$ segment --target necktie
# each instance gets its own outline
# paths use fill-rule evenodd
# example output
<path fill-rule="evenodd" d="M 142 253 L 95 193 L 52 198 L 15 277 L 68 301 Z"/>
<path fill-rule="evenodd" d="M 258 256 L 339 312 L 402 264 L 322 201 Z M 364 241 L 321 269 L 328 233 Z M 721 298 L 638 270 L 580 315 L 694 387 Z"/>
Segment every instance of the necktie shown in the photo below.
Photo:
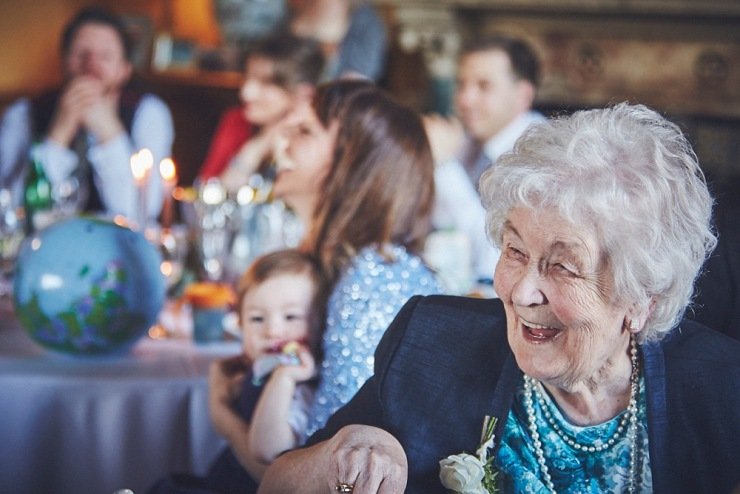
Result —
<path fill-rule="evenodd" d="M 476 190 L 478 190 L 478 184 L 481 176 L 494 162 L 485 154 L 482 144 L 471 142 L 464 156 L 463 165 L 468 175 Z"/>

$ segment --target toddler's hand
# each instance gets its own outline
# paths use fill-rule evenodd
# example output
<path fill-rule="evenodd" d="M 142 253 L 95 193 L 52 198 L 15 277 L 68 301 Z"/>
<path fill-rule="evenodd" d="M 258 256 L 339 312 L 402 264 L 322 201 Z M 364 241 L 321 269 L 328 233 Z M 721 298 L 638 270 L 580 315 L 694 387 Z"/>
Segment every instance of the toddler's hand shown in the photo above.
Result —
<path fill-rule="evenodd" d="M 279 373 L 281 376 L 290 378 L 297 383 L 308 381 L 316 375 L 316 365 L 313 356 L 307 348 L 301 344 L 298 349 L 294 354 L 298 359 L 298 363 L 293 363 L 281 364 L 275 371 L 275 373 Z"/>

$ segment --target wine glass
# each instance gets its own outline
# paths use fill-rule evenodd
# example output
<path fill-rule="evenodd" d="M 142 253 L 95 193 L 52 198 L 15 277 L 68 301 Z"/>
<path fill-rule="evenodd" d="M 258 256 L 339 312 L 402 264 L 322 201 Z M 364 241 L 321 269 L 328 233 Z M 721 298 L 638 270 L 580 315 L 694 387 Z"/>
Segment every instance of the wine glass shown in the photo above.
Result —
<path fill-rule="evenodd" d="M 23 209 L 14 205 L 11 191 L 6 188 L 0 188 L 0 299 L 12 296 L 12 281 L 17 255 L 21 244 L 25 236 L 24 227 L 24 221 L 25 217 Z"/>
<path fill-rule="evenodd" d="M 198 198 L 194 204 L 197 217 L 196 231 L 198 236 L 197 243 L 201 264 L 206 278 L 211 281 L 222 281 L 232 236 L 231 219 L 235 209 L 234 203 L 228 199 L 225 189 L 218 179 L 211 179 L 202 185 L 199 191 Z"/>
<path fill-rule="evenodd" d="M 87 197 L 87 193 L 80 185 L 78 178 L 74 176 L 71 176 L 52 187 L 52 194 L 55 220 L 62 219 L 74 216 L 80 211 Z"/>
<path fill-rule="evenodd" d="M 162 257 L 160 270 L 165 277 L 168 290 L 177 284 L 182 279 L 188 247 L 187 229 L 177 226 L 167 228 L 162 226 L 155 234 L 154 243 L 158 248 Z"/>

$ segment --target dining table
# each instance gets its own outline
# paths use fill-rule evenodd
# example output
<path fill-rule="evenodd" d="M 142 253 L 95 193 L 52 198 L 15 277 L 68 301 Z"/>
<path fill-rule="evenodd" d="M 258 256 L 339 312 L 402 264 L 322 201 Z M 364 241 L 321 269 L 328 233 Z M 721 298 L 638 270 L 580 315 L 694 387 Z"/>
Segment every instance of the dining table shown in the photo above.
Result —
<path fill-rule="evenodd" d="M 110 494 L 123 489 L 144 494 L 155 481 L 171 473 L 203 474 L 225 444 L 213 428 L 209 418 L 207 376 L 209 364 L 219 357 L 235 355 L 240 352 L 239 341 L 222 341 L 199 345 L 187 337 L 154 338 L 145 334 L 125 352 L 103 356 L 68 355 L 49 350 L 34 341 L 15 316 L 12 305 L 6 301 L 0 307 L 0 492 L 20 494 Z"/>

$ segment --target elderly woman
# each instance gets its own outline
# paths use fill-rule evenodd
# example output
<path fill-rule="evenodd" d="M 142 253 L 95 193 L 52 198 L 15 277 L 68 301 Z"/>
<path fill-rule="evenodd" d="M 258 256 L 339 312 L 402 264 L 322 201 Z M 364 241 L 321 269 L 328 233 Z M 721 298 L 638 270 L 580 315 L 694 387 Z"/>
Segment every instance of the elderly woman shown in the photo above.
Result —
<path fill-rule="evenodd" d="M 740 394 L 740 343 L 692 322 L 680 322 L 691 297 L 693 281 L 716 239 L 709 227 L 712 201 L 693 151 L 677 127 L 646 107 L 621 104 L 609 109 L 586 111 L 533 127 L 480 181 L 490 235 L 503 252 L 495 273 L 495 287 L 502 300 L 477 300 L 438 296 L 413 298 L 396 317 L 376 352 L 374 377 L 309 441 L 312 446 L 285 454 L 267 472 L 260 492 L 417 492 L 491 492 L 494 485 L 506 492 L 728 492 L 740 483 Z"/>

